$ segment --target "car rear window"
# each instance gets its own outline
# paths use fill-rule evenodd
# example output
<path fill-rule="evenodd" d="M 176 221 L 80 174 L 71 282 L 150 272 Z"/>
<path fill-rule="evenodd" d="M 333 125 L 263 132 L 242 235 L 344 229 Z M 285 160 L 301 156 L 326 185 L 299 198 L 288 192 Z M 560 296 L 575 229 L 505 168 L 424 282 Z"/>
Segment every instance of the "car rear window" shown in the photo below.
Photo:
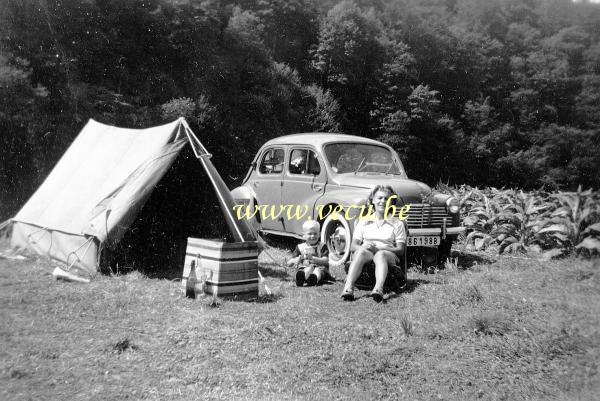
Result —
<path fill-rule="evenodd" d="M 273 148 L 267 150 L 262 157 L 259 167 L 259 173 L 264 174 L 278 174 L 283 171 L 284 159 L 284 150 L 281 148 Z"/>

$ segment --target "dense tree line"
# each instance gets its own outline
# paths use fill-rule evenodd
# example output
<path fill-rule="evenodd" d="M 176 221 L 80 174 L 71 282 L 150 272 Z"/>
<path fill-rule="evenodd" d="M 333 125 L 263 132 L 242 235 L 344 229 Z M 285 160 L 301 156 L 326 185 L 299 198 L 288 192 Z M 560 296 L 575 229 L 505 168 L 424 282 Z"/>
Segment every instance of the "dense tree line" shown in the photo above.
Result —
<path fill-rule="evenodd" d="M 366 0 L 351 2 L 296 0 L 3 0 L 0 4 L 0 198 L 2 218 L 16 210 L 38 186 L 89 118 L 120 126 L 143 127 L 159 124 L 184 115 L 215 157 L 215 163 L 232 186 L 240 180 L 257 148 L 266 140 L 279 135 L 302 131 L 336 131 L 380 139 L 399 150 L 410 176 L 433 184 L 438 181 L 479 185 L 558 188 L 600 187 L 600 5 L 566 0 Z"/>

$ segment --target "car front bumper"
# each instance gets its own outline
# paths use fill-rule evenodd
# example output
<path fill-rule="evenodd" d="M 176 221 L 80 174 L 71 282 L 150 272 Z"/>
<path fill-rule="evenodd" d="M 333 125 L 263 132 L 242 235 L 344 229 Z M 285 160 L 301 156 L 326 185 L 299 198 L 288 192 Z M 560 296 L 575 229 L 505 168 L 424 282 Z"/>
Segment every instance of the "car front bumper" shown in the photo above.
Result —
<path fill-rule="evenodd" d="M 466 231 L 466 227 L 449 227 L 444 229 L 442 228 L 408 228 L 408 236 L 442 236 L 464 234 Z M 445 233 L 442 232 L 445 231 Z"/>

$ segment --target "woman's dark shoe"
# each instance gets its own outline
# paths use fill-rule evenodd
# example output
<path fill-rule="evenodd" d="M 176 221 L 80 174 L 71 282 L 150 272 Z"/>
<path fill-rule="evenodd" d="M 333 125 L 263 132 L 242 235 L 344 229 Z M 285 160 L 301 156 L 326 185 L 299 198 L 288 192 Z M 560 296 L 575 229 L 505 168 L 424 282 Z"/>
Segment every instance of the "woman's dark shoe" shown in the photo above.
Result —
<path fill-rule="evenodd" d="M 341 295 L 341 298 L 345 301 L 354 301 L 354 294 L 352 289 L 346 289 L 348 288 L 344 289 Z"/>
<path fill-rule="evenodd" d="M 296 274 L 296 285 L 299 287 L 303 286 L 303 285 L 305 281 L 305 274 L 303 270 L 299 270 Z"/>
<path fill-rule="evenodd" d="M 375 302 L 379 303 L 383 301 L 384 297 L 383 291 L 379 289 L 373 289 L 371 293 L 371 296 Z"/>

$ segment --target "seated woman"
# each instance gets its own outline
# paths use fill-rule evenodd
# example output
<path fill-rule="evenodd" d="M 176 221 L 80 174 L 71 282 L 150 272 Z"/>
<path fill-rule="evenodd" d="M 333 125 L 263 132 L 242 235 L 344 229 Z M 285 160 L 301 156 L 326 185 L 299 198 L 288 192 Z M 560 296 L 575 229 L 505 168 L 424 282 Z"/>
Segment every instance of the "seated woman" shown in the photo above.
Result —
<path fill-rule="evenodd" d="M 386 207 L 388 200 L 395 192 L 391 187 L 379 185 L 373 189 L 367 200 L 367 207 L 373 206 L 374 212 L 370 216 L 358 220 L 354 232 L 354 237 L 351 244 L 351 249 L 354 253 L 348 272 L 341 297 L 347 301 L 354 300 L 354 284 L 360 275 L 365 264 L 373 261 L 375 265 L 375 272 L 376 282 L 371 294 L 372 298 L 377 302 L 381 302 L 383 298 L 383 288 L 388 272 L 388 267 L 399 264 L 399 257 L 404 254 L 407 235 L 404 224 L 395 216 L 386 216 Z M 390 204 L 395 205 L 396 198 L 391 198 Z"/>

